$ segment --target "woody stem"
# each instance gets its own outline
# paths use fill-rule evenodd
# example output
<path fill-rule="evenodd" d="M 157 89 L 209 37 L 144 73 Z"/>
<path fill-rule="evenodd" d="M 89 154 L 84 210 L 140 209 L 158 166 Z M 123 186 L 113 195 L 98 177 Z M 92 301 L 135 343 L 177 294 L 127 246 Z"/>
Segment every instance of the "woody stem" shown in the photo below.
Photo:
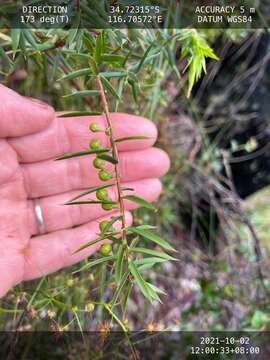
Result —
<path fill-rule="evenodd" d="M 118 150 L 115 141 L 113 132 L 113 128 L 108 105 L 103 85 L 101 79 L 98 74 L 96 77 L 97 84 L 99 88 L 100 92 L 102 105 L 106 120 L 109 131 L 110 142 L 112 150 L 113 157 L 117 160 L 117 164 L 114 165 L 115 179 L 119 208 L 121 219 L 121 233 L 123 245 L 125 246 L 126 255 L 128 256 L 128 252 L 127 235 L 125 219 L 125 210 L 122 195 L 121 181 L 121 177 L 118 165 L 119 156 L 118 155 Z"/>

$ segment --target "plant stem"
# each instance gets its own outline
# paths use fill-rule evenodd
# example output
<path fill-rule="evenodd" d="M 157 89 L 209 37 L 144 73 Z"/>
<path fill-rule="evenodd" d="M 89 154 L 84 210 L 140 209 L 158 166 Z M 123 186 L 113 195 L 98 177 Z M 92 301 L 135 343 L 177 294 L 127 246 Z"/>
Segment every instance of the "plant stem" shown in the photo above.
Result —
<path fill-rule="evenodd" d="M 121 232 L 123 245 L 124 245 L 127 258 L 128 260 L 128 252 L 127 235 L 125 219 L 125 211 L 124 204 L 122 196 L 121 181 L 120 170 L 119 172 L 118 164 L 115 164 L 114 167 L 117 192 L 119 207 L 120 214 L 121 218 Z M 102 105 L 106 119 L 107 124 L 109 131 L 110 140 L 113 156 L 117 160 L 119 160 L 118 151 L 114 138 L 112 122 L 110 116 L 108 104 L 106 98 L 104 88 L 101 79 L 98 74 L 96 77 L 97 84 L 99 88 L 101 96 Z"/>

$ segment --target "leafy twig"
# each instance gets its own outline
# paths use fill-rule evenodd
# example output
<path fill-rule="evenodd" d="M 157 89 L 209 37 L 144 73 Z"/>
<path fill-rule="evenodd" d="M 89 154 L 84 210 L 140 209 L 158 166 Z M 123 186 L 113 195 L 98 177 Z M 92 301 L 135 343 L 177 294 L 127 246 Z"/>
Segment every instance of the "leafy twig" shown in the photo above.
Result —
<path fill-rule="evenodd" d="M 126 232 L 125 213 L 124 203 L 122 197 L 121 179 L 118 164 L 115 164 L 114 167 L 117 192 L 118 201 L 119 205 L 119 209 L 121 217 L 121 230 L 122 240 L 124 244 L 127 258 L 128 256 L 127 236 Z M 118 162 L 118 150 L 115 142 L 112 123 L 110 116 L 108 105 L 105 94 L 104 88 L 101 79 L 97 74 L 96 79 L 100 92 L 101 100 L 106 119 L 108 128 L 109 128 L 109 133 L 110 141 L 112 149 L 113 156 Z"/>

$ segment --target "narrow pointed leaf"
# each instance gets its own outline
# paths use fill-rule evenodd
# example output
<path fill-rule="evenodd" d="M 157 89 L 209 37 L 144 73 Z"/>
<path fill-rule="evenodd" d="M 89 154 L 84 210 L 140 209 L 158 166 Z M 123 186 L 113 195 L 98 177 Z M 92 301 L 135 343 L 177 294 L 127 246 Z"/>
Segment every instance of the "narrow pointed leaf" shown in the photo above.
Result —
<path fill-rule="evenodd" d="M 138 88 L 137 84 L 133 79 L 129 79 L 128 82 L 131 88 L 133 98 L 136 104 L 138 103 L 138 96 L 137 91 L 138 93 Z"/>
<path fill-rule="evenodd" d="M 133 195 L 126 195 L 121 198 L 129 200 L 133 202 L 134 202 L 142 207 L 152 210 L 155 210 L 155 208 L 152 204 L 141 198 L 137 196 Z"/>
<path fill-rule="evenodd" d="M 161 300 L 159 296 L 155 290 L 151 288 L 149 283 L 147 282 L 146 282 L 148 286 L 149 293 L 150 293 L 152 298 L 155 300 L 159 301 L 161 304 Z"/>
<path fill-rule="evenodd" d="M 122 98 L 125 82 L 125 78 L 122 77 L 118 82 L 118 85 L 117 92 L 120 98 Z M 115 110 L 113 111 L 118 112 L 119 107 L 120 103 L 120 100 L 116 100 L 115 105 Z"/>
<path fill-rule="evenodd" d="M 22 30 L 26 41 L 35 49 L 42 51 L 43 47 L 47 42 L 41 45 L 36 42 L 36 38 L 34 36 L 32 32 L 29 28 L 27 29 L 25 28 Z M 53 44 L 49 41 L 51 44 L 51 45 Z"/>
<path fill-rule="evenodd" d="M 69 94 L 63 96 L 63 98 L 72 97 L 77 97 L 94 96 L 99 96 L 100 94 L 101 93 L 97 90 L 82 90 L 84 91 L 79 91 Z"/>
<path fill-rule="evenodd" d="M 76 41 L 76 38 L 78 34 L 78 30 L 80 23 L 80 18 L 79 14 L 74 18 L 73 22 L 74 20 L 73 24 L 74 22 L 74 28 L 70 29 L 69 28 L 68 37 L 68 43 L 71 44 Z"/>
<path fill-rule="evenodd" d="M 67 153 L 55 159 L 56 161 L 59 160 L 67 159 L 75 157 L 87 155 L 94 154 L 100 154 L 105 153 L 109 151 L 109 149 L 99 149 L 95 150 L 84 150 L 77 152 L 71 153 Z"/>
<path fill-rule="evenodd" d="M 101 71 L 100 76 L 102 76 L 106 78 L 114 78 L 112 77 L 122 78 L 127 76 L 127 72 L 123 71 L 114 71 L 110 72 L 102 72 Z"/>
<path fill-rule="evenodd" d="M 80 201 L 77 201 L 67 202 L 62 205 L 73 205 L 90 204 L 117 204 L 116 202 L 112 201 L 108 201 L 92 200 L 84 200 Z"/>
<path fill-rule="evenodd" d="M 126 187 L 122 187 L 120 188 L 124 191 L 134 191 L 134 188 Z"/>
<path fill-rule="evenodd" d="M 114 259 L 115 257 L 115 255 L 111 255 L 109 256 L 100 258 L 90 262 L 84 265 L 79 269 L 73 272 L 73 274 L 75 274 L 82 271 L 86 270 L 95 266 Z"/>
<path fill-rule="evenodd" d="M 83 43 L 89 52 L 93 52 L 92 51 L 94 47 L 94 40 L 92 36 L 92 34 L 88 33 L 85 32 L 83 36 Z M 88 55 L 87 56 L 88 58 Z"/>
<path fill-rule="evenodd" d="M 92 56 L 89 56 L 89 65 L 94 75 L 97 75 L 98 73 L 98 66 L 95 60 Z"/>
<path fill-rule="evenodd" d="M 141 265 L 138 267 L 138 271 L 142 273 L 143 272 L 146 270 L 148 270 L 152 268 L 153 266 L 152 264 L 148 263 Z"/>
<path fill-rule="evenodd" d="M 152 298 L 148 289 L 148 287 L 145 281 L 142 277 L 137 268 L 135 264 L 132 260 L 130 260 L 129 265 L 130 271 L 144 296 L 149 300 L 151 301 Z"/>
<path fill-rule="evenodd" d="M 114 237 L 116 236 L 111 235 L 107 235 L 107 238 L 113 242 L 118 242 L 119 244 L 119 238 Z M 116 233 L 113 234 L 115 235 L 121 235 L 121 233 L 120 232 L 116 232 Z"/>
<path fill-rule="evenodd" d="M 176 251 L 170 244 L 161 238 L 156 234 L 152 232 L 149 230 L 141 229 L 137 227 L 130 227 L 129 230 L 131 232 L 139 235 L 146 239 L 151 241 L 157 244 L 165 249 L 169 251 Z"/>
<path fill-rule="evenodd" d="M 81 53 L 71 49 L 65 49 L 61 48 L 61 53 L 67 54 L 71 57 L 75 57 L 79 58 L 83 60 L 87 60 L 89 59 L 89 55 L 87 54 Z M 60 78 L 58 81 L 59 81 L 62 79 Z"/>
<path fill-rule="evenodd" d="M 63 310 L 67 310 L 68 306 L 66 303 L 64 303 L 53 297 L 50 297 L 51 302 L 55 304 L 58 307 Z"/>
<path fill-rule="evenodd" d="M 121 100 L 118 94 L 115 90 L 111 84 L 106 78 L 107 77 L 100 76 L 102 82 L 105 87 L 113 96 L 119 100 Z"/>
<path fill-rule="evenodd" d="M 125 297 L 124 295 L 123 308 L 123 312 L 124 316 L 126 314 L 128 302 L 130 295 L 131 292 L 133 287 L 133 281 L 132 283 L 131 281 L 127 283 Z"/>
<path fill-rule="evenodd" d="M 125 272 L 119 280 L 118 282 L 119 284 L 115 292 L 111 301 L 111 306 L 114 307 L 124 287 L 128 279 L 129 273 L 130 272 Z"/>
<path fill-rule="evenodd" d="M 61 118 L 69 117 L 86 116 L 90 116 L 101 115 L 101 112 L 82 111 L 72 111 L 74 112 L 69 112 L 63 113 L 57 116 Z"/>
<path fill-rule="evenodd" d="M 111 163 L 115 165 L 118 164 L 117 158 L 116 160 L 115 158 L 111 156 L 106 154 L 103 154 L 99 156 L 99 158 L 106 161 Z"/>
<path fill-rule="evenodd" d="M 150 139 L 149 137 L 143 136 L 131 136 L 127 137 L 117 138 L 116 137 L 115 142 L 119 142 L 131 140 L 141 140 Z"/>
<path fill-rule="evenodd" d="M 8 55 L 7 55 L 5 51 L 1 46 L 0 49 L 0 59 L 1 57 L 4 61 L 4 63 L 5 61 L 8 65 L 11 72 L 12 70 L 13 69 L 15 65 Z"/>
<path fill-rule="evenodd" d="M 102 239 L 104 238 L 99 237 L 95 239 L 86 243 L 75 251 L 73 254 L 75 254 L 95 244 L 105 239 Z"/>
<path fill-rule="evenodd" d="M 104 185 L 95 187 L 93 187 L 80 193 L 80 194 L 73 198 L 68 201 L 68 202 L 72 202 L 84 196 L 97 191 L 103 189 L 113 186 L 115 185 L 113 184 L 108 184 Z"/>
<path fill-rule="evenodd" d="M 97 238 L 88 242 L 75 251 L 74 254 L 75 254 L 83 250 L 88 247 L 93 245 L 103 240 L 108 239 L 108 234 L 107 234 L 103 236 L 100 236 Z"/>
<path fill-rule="evenodd" d="M 134 261 L 136 265 L 143 265 L 148 264 L 152 266 L 153 266 L 158 263 L 166 262 L 167 260 L 168 259 L 163 259 L 159 257 L 145 257 L 147 258 L 137 259 Z"/>
<path fill-rule="evenodd" d="M 96 40 L 95 53 L 95 59 L 97 63 L 100 63 L 101 61 L 101 55 L 103 51 L 104 47 L 104 33 L 105 32 L 101 31 L 98 36 Z"/>
<path fill-rule="evenodd" d="M 89 68 L 83 68 L 85 69 L 81 69 L 68 73 L 70 74 L 65 75 L 57 80 L 57 81 L 68 80 L 76 78 L 82 76 L 86 76 L 91 74 L 91 72 Z"/>
<path fill-rule="evenodd" d="M 126 326 L 112 310 L 110 306 L 111 305 L 109 305 L 105 303 L 103 306 L 104 306 L 104 307 L 109 313 L 114 320 L 118 323 L 124 333 L 128 332 L 128 328 L 127 330 Z"/>
<path fill-rule="evenodd" d="M 158 228 L 155 226 L 149 225 L 147 224 L 143 224 L 145 225 L 140 225 L 136 227 L 137 229 L 144 230 L 152 230 Z"/>
<path fill-rule="evenodd" d="M 139 236 L 135 236 L 132 240 L 130 244 L 131 249 L 132 248 L 136 247 L 136 246 L 139 242 Z"/>
<path fill-rule="evenodd" d="M 123 63 L 123 62 L 125 58 L 121 55 L 111 54 L 102 54 L 101 57 L 101 61 L 110 62 L 110 63 L 114 62 Z"/>
<path fill-rule="evenodd" d="M 159 257 L 166 260 L 178 260 L 165 253 L 158 251 L 150 249 L 139 247 L 135 247 L 131 248 L 130 246 L 129 251 L 130 252 L 141 253 L 154 256 L 155 257 Z"/>
<path fill-rule="evenodd" d="M 115 274 L 116 282 L 119 283 L 122 275 L 122 269 L 124 254 L 124 246 L 121 244 L 119 247 L 117 255 L 117 259 L 115 269 Z"/>
<path fill-rule="evenodd" d="M 166 292 L 160 289 L 154 285 L 148 282 L 146 283 L 157 293 L 163 294 L 166 295 Z"/>
<path fill-rule="evenodd" d="M 152 43 L 145 52 L 143 56 L 140 61 L 136 67 L 135 72 L 139 72 L 147 58 L 148 55 L 153 46 L 153 43 Z"/>
<path fill-rule="evenodd" d="M 157 291 L 155 290 L 158 289 L 159 291 L 160 294 L 160 290 L 157 287 L 153 286 L 153 287 L 151 286 L 152 284 L 148 282 L 146 282 L 148 286 L 149 291 L 153 299 L 159 301 L 161 303 L 162 303 Z"/>
<path fill-rule="evenodd" d="M 14 57 L 19 45 L 20 40 L 21 36 L 21 29 L 13 28 L 15 29 L 11 29 L 12 48 L 13 52 L 13 57 Z"/>

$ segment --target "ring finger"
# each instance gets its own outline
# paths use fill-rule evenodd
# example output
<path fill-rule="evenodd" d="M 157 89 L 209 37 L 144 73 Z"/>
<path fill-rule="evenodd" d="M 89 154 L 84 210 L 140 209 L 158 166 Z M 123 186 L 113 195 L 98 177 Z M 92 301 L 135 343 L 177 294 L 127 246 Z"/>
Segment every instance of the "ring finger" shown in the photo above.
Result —
<path fill-rule="evenodd" d="M 62 205 L 80 192 L 79 190 L 46 197 L 40 198 L 40 204 L 44 225 L 43 223 L 43 228 L 46 233 L 52 232 L 63 229 L 67 229 L 77 225 L 83 224 L 94 220 L 106 215 L 107 213 L 101 208 L 100 204 L 86 205 L 70 205 L 66 206 Z M 152 178 L 154 179 L 146 179 L 138 181 L 125 183 L 122 185 L 133 189 L 133 191 L 124 192 L 126 194 L 135 194 L 150 202 L 157 200 L 161 192 L 161 184 L 158 179 Z M 35 204 L 34 200 L 29 200 L 28 202 L 30 229 L 32 235 L 39 234 L 39 228 L 37 218 L 35 211 Z M 125 206 L 126 210 L 131 210 L 137 207 L 135 203 L 125 200 Z M 116 200 L 116 193 L 115 188 L 108 188 L 109 197 L 113 200 Z M 96 200 L 94 193 L 83 198 Z"/>

